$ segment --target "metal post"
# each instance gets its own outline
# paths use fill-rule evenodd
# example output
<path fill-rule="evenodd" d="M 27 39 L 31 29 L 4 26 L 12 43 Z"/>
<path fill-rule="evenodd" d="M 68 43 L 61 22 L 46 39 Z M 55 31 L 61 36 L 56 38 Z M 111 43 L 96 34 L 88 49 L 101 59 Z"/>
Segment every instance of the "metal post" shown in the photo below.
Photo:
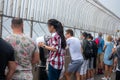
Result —
<path fill-rule="evenodd" d="M 33 16 L 31 19 L 31 25 L 30 34 L 31 39 L 33 35 Z"/>
<path fill-rule="evenodd" d="M 2 14 L 0 14 L 0 38 L 2 35 Z"/>
<path fill-rule="evenodd" d="M 75 33 L 75 25 L 74 27 L 74 31 L 73 29 L 74 33 L 74 36 L 76 36 Z"/>
<path fill-rule="evenodd" d="M 2 14 L 0 14 L 0 37 L 2 37 L 2 26 L 3 18 Z"/>
<path fill-rule="evenodd" d="M 21 5 L 21 1 L 23 0 L 18 0 L 17 6 L 18 4 L 17 11 L 17 17 L 20 17 Z"/>
<path fill-rule="evenodd" d="M 0 0 L 0 37 L 2 37 L 2 28 L 3 16 L 3 12 L 4 4 L 4 0 Z"/>
<path fill-rule="evenodd" d="M 13 13 L 12 15 L 13 11 L 13 0 L 10 0 L 10 9 L 9 13 L 12 17 Z"/>
<path fill-rule="evenodd" d="M 94 34 L 94 38 L 96 38 L 95 34 L 95 30 L 93 33 Z"/>
<path fill-rule="evenodd" d="M 4 0 L 0 0 L 0 13 L 4 11 L 3 10 Z"/>

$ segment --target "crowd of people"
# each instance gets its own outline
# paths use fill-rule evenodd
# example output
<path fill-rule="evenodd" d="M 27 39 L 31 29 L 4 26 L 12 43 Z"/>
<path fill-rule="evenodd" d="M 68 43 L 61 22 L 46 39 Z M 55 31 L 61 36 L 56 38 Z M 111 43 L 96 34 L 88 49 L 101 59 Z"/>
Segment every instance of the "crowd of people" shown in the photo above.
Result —
<path fill-rule="evenodd" d="M 103 78 L 100 79 L 104 80 L 111 80 L 112 71 L 116 71 L 116 78 L 113 80 L 120 80 L 119 75 L 120 77 L 120 39 L 115 39 L 115 41 L 111 35 L 107 36 L 107 41 L 106 43 L 102 37 L 102 32 L 98 33 L 98 37 L 94 38 L 90 33 L 83 32 L 81 36 L 80 35 L 80 39 L 75 37 L 72 29 L 67 29 L 64 36 L 64 29 L 61 22 L 55 19 L 49 19 L 47 23 L 49 32 L 51 33 L 51 37 L 49 39 L 46 44 L 43 42 L 38 42 L 38 44 L 29 37 L 24 34 L 24 27 L 23 20 L 19 18 L 13 18 L 11 22 L 11 26 L 13 33 L 11 34 L 4 40 L 0 37 L 0 80 L 33 80 L 32 67 L 32 65 L 41 63 L 40 62 L 40 57 L 42 57 L 39 53 L 39 47 L 41 47 L 47 50 L 48 50 L 48 56 L 49 54 L 48 63 L 48 80 L 59 80 L 62 71 L 65 64 L 65 57 L 66 49 L 69 49 L 71 60 L 71 61 L 68 66 L 68 67 L 63 74 L 64 74 L 66 79 L 64 80 L 71 80 L 71 74 L 74 73 L 76 78 L 76 80 L 95 80 L 95 75 L 98 74 L 104 74 Z"/>

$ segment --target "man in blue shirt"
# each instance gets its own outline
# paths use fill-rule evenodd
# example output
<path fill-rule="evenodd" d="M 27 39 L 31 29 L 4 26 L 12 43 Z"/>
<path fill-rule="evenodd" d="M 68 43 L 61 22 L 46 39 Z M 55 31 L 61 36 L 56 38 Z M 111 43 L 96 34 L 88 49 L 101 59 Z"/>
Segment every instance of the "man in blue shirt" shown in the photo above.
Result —
<path fill-rule="evenodd" d="M 104 41 L 102 37 L 102 33 L 100 33 L 102 32 L 98 33 L 98 38 L 95 39 L 98 40 L 98 49 L 97 62 L 97 68 L 98 74 L 103 74 L 103 70 L 102 72 L 103 66 L 103 51 L 104 45 Z"/>

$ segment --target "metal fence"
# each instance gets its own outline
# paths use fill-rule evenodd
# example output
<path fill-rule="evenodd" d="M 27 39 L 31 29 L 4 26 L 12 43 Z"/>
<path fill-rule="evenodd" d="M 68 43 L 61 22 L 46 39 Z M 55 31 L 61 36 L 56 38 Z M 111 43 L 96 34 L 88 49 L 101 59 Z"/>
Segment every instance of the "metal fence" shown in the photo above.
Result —
<path fill-rule="evenodd" d="M 10 27 L 11 23 L 11 19 L 14 17 L 20 17 L 24 19 L 24 27 L 25 33 L 34 38 L 34 39 L 39 36 L 47 34 L 49 34 L 47 28 L 46 24 L 47 20 L 53 18 L 57 19 L 63 23 L 65 29 L 70 28 L 71 28 L 75 31 L 75 35 L 78 37 L 82 31 L 86 31 L 91 33 L 95 36 L 96 36 L 98 32 L 102 32 L 105 34 L 110 34 L 114 35 L 115 31 L 119 29 L 120 25 L 120 19 L 115 15 L 104 7 L 97 1 L 99 0 L 0 0 L 0 32 L 4 38 L 11 33 L 11 29 Z"/>
<path fill-rule="evenodd" d="M 74 30 L 76 38 L 77 37 L 79 37 L 81 32 L 85 31 L 90 33 L 96 37 L 98 32 L 103 32 L 105 38 L 107 34 L 109 34 L 115 35 L 117 30 L 119 30 L 120 28 L 120 19 L 114 14 L 101 5 L 98 1 L 99 0 L 0 0 L 0 37 L 1 35 L 4 39 L 5 37 L 12 33 L 11 26 L 11 19 L 14 17 L 21 17 L 24 21 L 24 33 L 28 35 L 34 39 L 36 39 L 36 37 L 41 36 L 46 34 L 48 35 L 49 33 L 46 23 L 48 19 L 54 18 L 57 19 L 62 22 L 64 26 L 64 30 L 70 28 Z M 68 58 L 67 56 L 66 61 L 69 61 Z"/>

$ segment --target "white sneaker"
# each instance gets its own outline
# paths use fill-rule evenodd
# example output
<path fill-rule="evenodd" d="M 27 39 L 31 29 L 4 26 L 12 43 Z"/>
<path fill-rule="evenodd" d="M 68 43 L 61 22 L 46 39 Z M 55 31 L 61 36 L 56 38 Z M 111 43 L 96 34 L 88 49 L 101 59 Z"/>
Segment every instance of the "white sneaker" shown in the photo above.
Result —
<path fill-rule="evenodd" d="M 111 71 L 115 73 L 117 71 L 114 69 Z"/>
<path fill-rule="evenodd" d="M 103 80 L 108 80 L 106 77 L 102 77 L 104 78 L 100 78 Z"/>

